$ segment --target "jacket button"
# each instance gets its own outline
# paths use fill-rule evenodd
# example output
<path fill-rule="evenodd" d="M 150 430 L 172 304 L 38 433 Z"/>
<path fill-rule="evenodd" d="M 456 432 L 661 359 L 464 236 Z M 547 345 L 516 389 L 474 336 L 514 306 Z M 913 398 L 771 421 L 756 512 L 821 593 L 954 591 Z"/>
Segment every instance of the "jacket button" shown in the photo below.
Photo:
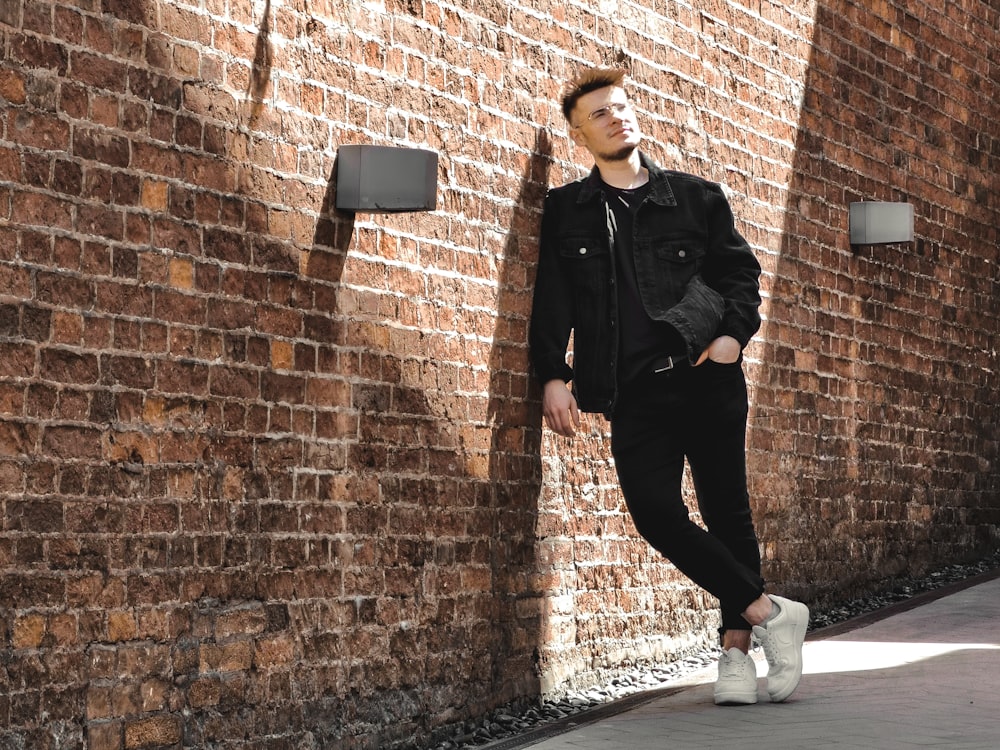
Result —
<path fill-rule="evenodd" d="M 585 247 L 580 247 L 578 252 L 580 253 L 578 254 L 585 255 L 587 252 L 587 248 Z"/>
<path fill-rule="evenodd" d="M 684 250 L 679 250 L 678 255 L 678 256 L 682 258 L 686 256 L 686 251 Z"/>

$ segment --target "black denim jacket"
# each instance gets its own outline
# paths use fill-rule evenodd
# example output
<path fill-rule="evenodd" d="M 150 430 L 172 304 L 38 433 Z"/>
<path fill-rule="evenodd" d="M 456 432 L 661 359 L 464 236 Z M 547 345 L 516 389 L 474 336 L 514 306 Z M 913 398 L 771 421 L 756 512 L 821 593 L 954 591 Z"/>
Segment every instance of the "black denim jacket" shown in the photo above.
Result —
<path fill-rule="evenodd" d="M 661 168 L 641 154 L 642 163 L 649 171 L 650 188 L 646 199 L 637 211 L 633 231 L 633 249 L 642 305 L 653 320 L 669 322 L 683 337 L 692 364 L 716 337 L 729 334 L 744 347 L 760 327 L 759 263 L 750 247 L 735 229 L 732 211 L 719 185 L 695 176 Z M 617 398 L 618 320 L 614 246 L 601 179 L 596 168 L 587 177 L 550 190 L 545 200 L 529 339 L 531 364 L 536 377 L 543 383 L 556 378 L 571 382 L 581 411 L 611 414 Z M 567 365 L 566 356 L 571 331 L 573 335 L 573 367 Z"/>

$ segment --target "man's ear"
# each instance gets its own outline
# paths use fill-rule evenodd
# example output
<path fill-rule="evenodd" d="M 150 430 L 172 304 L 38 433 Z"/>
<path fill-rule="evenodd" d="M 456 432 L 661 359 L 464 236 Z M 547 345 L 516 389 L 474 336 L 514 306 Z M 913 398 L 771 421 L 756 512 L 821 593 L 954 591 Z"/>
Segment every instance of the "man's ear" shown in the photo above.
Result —
<path fill-rule="evenodd" d="M 583 134 L 579 128 L 572 128 L 568 131 L 571 138 L 577 146 L 585 146 L 585 139 Z"/>

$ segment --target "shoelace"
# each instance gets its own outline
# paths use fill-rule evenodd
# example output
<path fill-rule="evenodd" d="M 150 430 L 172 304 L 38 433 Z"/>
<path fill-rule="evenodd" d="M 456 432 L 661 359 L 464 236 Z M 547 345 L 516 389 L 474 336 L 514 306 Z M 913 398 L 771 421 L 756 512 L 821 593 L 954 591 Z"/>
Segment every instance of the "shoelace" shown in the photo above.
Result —
<path fill-rule="evenodd" d="M 746 669 L 747 663 L 745 659 L 727 657 L 720 662 L 721 664 L 720 677 L 726 678 L 730 677 L 735 678 L 742 678 L 746 673 Z"/>
<path fill-rule="evenodd" d="M 762 648 L 764 652 L 766 660 L 770 666 L 775 667 L 783 663 L 770 638 L 759 639 L 755 634 L 752 638 L 752 646 L 755 648 Z"/>

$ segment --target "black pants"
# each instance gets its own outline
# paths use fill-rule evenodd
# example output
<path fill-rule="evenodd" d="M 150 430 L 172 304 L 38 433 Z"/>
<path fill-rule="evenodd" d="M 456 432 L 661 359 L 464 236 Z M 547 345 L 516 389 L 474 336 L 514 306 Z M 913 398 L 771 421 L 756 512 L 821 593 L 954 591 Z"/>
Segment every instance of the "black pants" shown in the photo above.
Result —
<path fill-rule="evenodd" d="M 708 361 L 697 367 L 686 367 L 644 376 L 624 387 L 611 421 L 612 451 L 625 501 L 639 533 L 689 578 L 720 600 L 723 630 L 750 630 L 740 613 L 763 593 L 760 552 L 752 520 L 746 479 L 745 434 L 748 409 L 747 389 L 741 362 L 727 365 Z M 681 491 L 685 457 L 690 467 L 700 513 L 707 530 L 691 520 Z"/>

